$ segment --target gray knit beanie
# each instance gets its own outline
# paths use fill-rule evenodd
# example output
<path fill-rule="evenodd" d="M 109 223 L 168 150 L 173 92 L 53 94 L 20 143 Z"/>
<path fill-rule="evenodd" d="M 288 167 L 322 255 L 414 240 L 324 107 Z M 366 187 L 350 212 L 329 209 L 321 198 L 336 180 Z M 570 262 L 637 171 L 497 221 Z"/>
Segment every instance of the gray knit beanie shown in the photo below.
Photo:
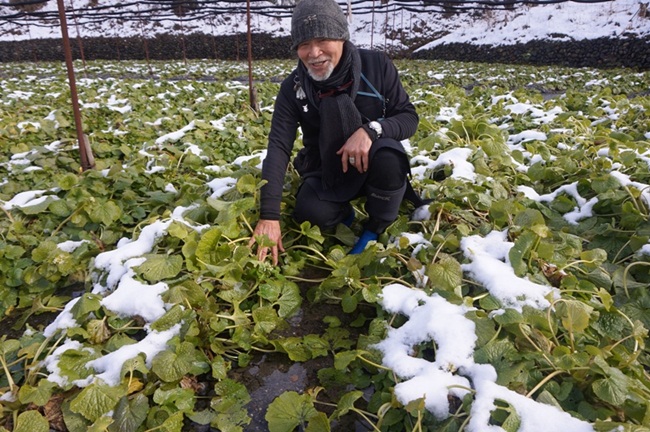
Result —
<path fill-rule="evenodd" d="M 291 31 L 292 41 L 292 50 L 295 50 L 302 43 L 314 38 L 319 38 L 339 40 L 349 40 L 350 37 L 347 20 L 340 6 L 333 0 L 302 0 L 295 6 L 292 17 L 292 27 Z"/>

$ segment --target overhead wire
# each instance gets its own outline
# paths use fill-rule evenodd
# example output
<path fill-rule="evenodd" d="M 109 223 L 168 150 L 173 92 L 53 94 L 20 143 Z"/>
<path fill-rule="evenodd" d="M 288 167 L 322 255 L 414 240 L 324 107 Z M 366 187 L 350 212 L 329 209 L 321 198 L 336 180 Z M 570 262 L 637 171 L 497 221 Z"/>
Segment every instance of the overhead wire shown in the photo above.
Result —
<path fill-rule="evenodd" d="M 182 23 L 191 20 L 210 20 L 229 15 L 246 15 L 249 8 L 251 15 L 277 19 L 290 18 L 294 7 L 293 2 L 261 0 L 250 0 L 250 8 L 245 0 L 136 0 L 107 4 L 88 5 L 74 8 L 73 0 L 66 7 L 66 14 L 75 20 L 76 25 L 82 27 L 112 20 L 124 23 L 163 22 Z M 466 13 L 478 10 L 504 10 L 526 5 L 530 6 L 571 2 L 588 4 L 611 2 L 615 0 L 477 0 L 472 1 L 460 0 L 433 1 L 427 0 L 352 0 L 338 2 L 341 6 L 349 9 L 353 15 L 376 13 L 393 13 L 404 11 L 413 14 L 433 14 Z M 0 28 L 33 26 L 38 27 L 57 27 L 59 23 L 59 14 L 57 10 L 42 10 L 37 5 L 45 5 L 49 0 L 0 0 Z"/>
<path fill-rule="evenodd" d="M 71 8 L 65 7 L 68 13 L 74 13 L 78 19 L 92 17 L 100 19 L 113 17 L 119 13 L 121 19 L 140 19 L 142 12 L 133 10 L 133 6 L 155 6 L 145 10 L 167 16 L 195 16 L 207 12 L 220 14 L 225 13 L 246 13 L 247 0 L 141 0 L 101 5 Z M 352 13 L 366 13 L 370 11 L 395 11 L 406 10 L 417 13 L 447 13 L 451 11 L 459 12 L 491 8 L 498 9 L 511 8 L 517 5 L 538 5 L 560 3 L 571 1 L 581 3 L 601 3 L 615 1 L 611 0 L 479 0 L 472 1 L 462 0 L 433 1 L 411 0 L 375 1 L 356 0 L 350 2 Z M 49 0 L 17 0 L 12 2 L 0 1 L 0 20 L 11 20 L 33 18 L 47 19 L 57 17 L 58 11 L 29 10 L 28 6 L 45 5 Z M 251 13 L 277 18 L 285 18 L 291 15 L 294 5 L 281 3 L 274 4 L 267 0 L 249 0 Z M 13 13 L 6 13 L 3 8 L 13 9 Z M 173 11 L 179 8 L 183 10 L 182 15 Z M 338 2 L 344 6 L 348 2 Z M 104 11 L 114 11 L 108 14 Z"/>

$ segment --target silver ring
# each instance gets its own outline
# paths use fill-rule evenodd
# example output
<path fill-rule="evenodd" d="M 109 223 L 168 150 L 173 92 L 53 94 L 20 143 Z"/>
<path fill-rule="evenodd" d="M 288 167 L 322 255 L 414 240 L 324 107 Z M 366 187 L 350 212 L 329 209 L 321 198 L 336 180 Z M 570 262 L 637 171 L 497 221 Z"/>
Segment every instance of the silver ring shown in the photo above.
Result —
<path fill-rule="evenodd" d="M 354 165 L 356 161 L 355 157 L 349 157 L 349 163 Z"/>

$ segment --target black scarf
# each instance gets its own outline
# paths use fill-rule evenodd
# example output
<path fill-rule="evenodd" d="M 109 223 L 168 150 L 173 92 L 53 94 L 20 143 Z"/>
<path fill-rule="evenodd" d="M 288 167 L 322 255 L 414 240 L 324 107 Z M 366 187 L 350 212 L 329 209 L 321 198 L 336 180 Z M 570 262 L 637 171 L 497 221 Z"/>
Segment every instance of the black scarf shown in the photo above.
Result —
<path fill-rule="evenodd" d="M 320 112 L 320 123 L 319 144 L 322 172 L 322 181 L 324 190 L 337 187 L 343 184 L 348 176 L 354 176 L 359 174 L 353 167 L 349 167 L 347 174 L 342 171 L 341 157 L 335 154 L 353 133 L 362 126 L 362 118 L 354 103 L 360 82 L 361 68 L 361 61 L 356 47 L 347 40 L 344 45 L 342 56 L 337 66 L 330 77 L 323 81 L 315 81 L 309 77 L 306 66 L 299 60 L 298 73 L 299 79 L 308 99 Z"/>

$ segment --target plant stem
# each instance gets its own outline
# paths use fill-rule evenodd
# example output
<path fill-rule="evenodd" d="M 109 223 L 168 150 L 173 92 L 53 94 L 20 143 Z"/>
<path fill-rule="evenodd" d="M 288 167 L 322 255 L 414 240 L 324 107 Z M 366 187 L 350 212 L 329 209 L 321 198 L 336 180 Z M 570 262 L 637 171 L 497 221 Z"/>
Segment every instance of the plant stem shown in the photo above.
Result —
<path fill-rule="evenodd" d="M 278 351 L 274 350 L 270 350 L 257 347 L 253 345 L 251 345 L 251 349 L 259 352 L 266 353 L 275 353 Z"/>
<path fill-rule="evenodd" d="M 547 319 L 551 333 L 556 344 L 559 347 L 560 343 L 555 334 L 553 323 L 551 319 L 551 312 L 556 309 L 555 308 L 555 303 L 557 302 L 553 302 L 553 304 L 547 310 Z"/>
<path fill-rule="evenodd" d="M 380 277 L 378 275 L 377 280 L 382 281 L 382 280 L 391 281 L 395 282 L 400 283 L 412 289 L 416 289 L 414 286 L 407 282 L 401 279 L 387 276 L 384 276 Z"/>
<path fill-rule="evenodd" d="M 623 286 L 625 293 L 629 300 L 630 297 L 627 285 L 627 275 L 629 271 L 630 268 L 637 265 L 641 265 L 650 266 L 650 263 L 638 261 L 631 264 L 626 267 L 623 274 Z"/>
<path fill-rule="evenodd" d="M 303 249 L 308 250 L 314 253 L 320 257 L 323 261 L 327 262 L 328 260 L 321 252 L 311 247 L 302 245 L 295 245 L 288 248 L 284 248 L 287 250 L 296 249 Z"/>
<path fill-rule="evenodd" d="M 284 277 L 289 280 L 301 282 L 314 283 L 319 283 L 324 281 L 328 279 L 326 278 L 310 279 L 298 277 L 299 276 L 292 276 L 288 275 Z"/>
<path fill-rule="evenodd" d="M 78 207 L 75 211 L 71 213 L 68 217 L 61 222 L 51 234 L 50 236 L 52 237 L 56 235 L 71 219 L 83 209 L 83 207 Z"/>
<path fill-rule="evenodd" d="M 561 370 L 556 370 L 550 374 L 540 381 L 534 388 L 529 391 L 526 395 L 527 398 L 531 398 L 533 394 L 549 381 L 556 376 L 560 374 L 565 373 L 565 371 Z"/>
<path fill-rule="evenodd" d="M 472 302 L 474 302 L 481 299 L 486 297 L 490 295 L 489 291 L 480 295 L 473 297 L 472 298 Z"/>
<path fill-rule="evenodd" d="M 374 367 L 381 370 L 392 371 L 391 369 L 386 367 L 382 365 L 380 365 L 368 359 L 367 359 L 361 355 L 357 355 L 357 359 L 358 358 L 363 361 Z"/>
<path fill-rule="evenodd" d="M 616 311 L 627 320 L 627 321 L 630 325 L 632 329 L 633 332 L 634 330 L 634 324 L 632 320 L 624 313 L 618 309 Z M 634 353 L 638 352 L 639 346 L 638 341 L 635 337 L 635 342 Z M 618 341 L 614 346 L 615 346 L 622 341 Z M 634 337 L 634 335 L 630 335 L 629 337 Z"/>
<path fill-rule="evenodd" d="M 575 261 L 570 263 L 561 268 L 558 269 L 559 272 L 564 272 L 567 268 L 572 268 L 582 263 L 590 264 L 595 262 L 595 260 L 590 260 L 592 261 L 586 260 L 577 260 Z M 586 271 L 579 268 L 575 268 L 582 273 L 586 275 Z"/>
<path fill-rule="evenodd" d="M 15 221 L 10 213 L 4 207 L 0 207 L 3 211 L 11 223 L 13 224 Z"/>
<path fill-rule="evenodd" d="M 245 215 L 246 214 L 241 214 L 241 216 L 244 222 L 248 229 L 251 233 L 252 234 L 254 233 L 254 229 L 251 226 L 248 220 Z"/>
<path fill-rule="evenodd" d="M 373 430 L 377 432 L 381 432 L 381 430 L 364 414 L 365 412 L 362 411 L 355 408 L 351 408 L 352 412 L 353 411 L 362 417 L 368 424 L 372 426 Z M 371 416 L 378 418 L 378 417 L 374 415 Z M 370 414 L 371 413 L 366 413 L 368 414 Z"/>
<path fill-rule="evenodd" d="M 17 387 L 14 382 L 6 363 L 4 356 L 0 356 L 0 362 L 5 372 L 6 377 L 10 388 L 10 390 L 13 394 L 14 388 L 16 388 Z"/>
<path fill-rule="evenodd" d="M 379 420 L 378 416 L 369 412 L 359 409 L 353 406 L 350 410 L 361 416 L 369 425 L 371 425 L 376 432 L 381 432 L 381 430 L 368 418 L 369 416 Z M 337 404 L 315 400 L 313 402 L 320 405 L 336 408 Z"/>
<path fill-rule="evenodd" d="M 541 348 L 536 344 L 535 343 L 522 328 L 521 329 L 522 325 L 521 323 L 518 325 L 521 332 L 531 345 L 535 348 L 554 369 L 557 369 L 554 364 L 551 360 Z M 558 342 L 556 338 L 556 342 L 559 347 L 559 340 Z"/>

